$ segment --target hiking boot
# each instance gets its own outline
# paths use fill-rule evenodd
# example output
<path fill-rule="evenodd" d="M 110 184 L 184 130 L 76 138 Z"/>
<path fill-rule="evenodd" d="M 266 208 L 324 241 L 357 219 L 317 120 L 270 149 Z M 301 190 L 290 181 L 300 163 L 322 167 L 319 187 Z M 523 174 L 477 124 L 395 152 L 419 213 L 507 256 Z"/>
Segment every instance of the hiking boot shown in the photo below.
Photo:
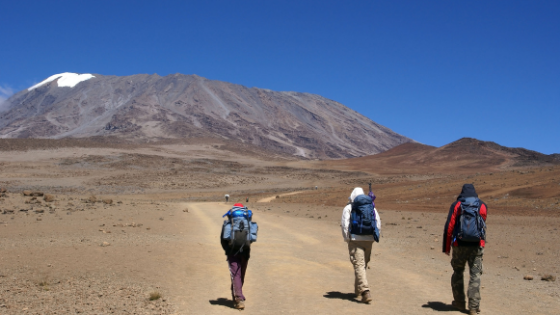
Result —
<path fill-rule="evenodd" d="M 466 311 L 466 303 L 464 302 L 453 301 L 451 305 L 452 305 L 452 307 L 460 311 Z"/>
<path fill-rule="evenodd" d="M 371 296 L 370 291 L 366 291 L 362 292 L 362 298 L 361 302 L 366 303 L 368 303 L 372 301 L 372 297 Z"/>
<path fill-rule="evenodd" d="M 244 301 L 242 300 L 236 300 L 234 303 L 234 308 L 236 309 L 243 310 L 245 308 Z"/>
<path fill-rule="evenodd" d="M 469 311 L 469 315 L 476 315 L 480 313 L 480 309 L 476 308 L 478 309 L 472 309 Z"/>

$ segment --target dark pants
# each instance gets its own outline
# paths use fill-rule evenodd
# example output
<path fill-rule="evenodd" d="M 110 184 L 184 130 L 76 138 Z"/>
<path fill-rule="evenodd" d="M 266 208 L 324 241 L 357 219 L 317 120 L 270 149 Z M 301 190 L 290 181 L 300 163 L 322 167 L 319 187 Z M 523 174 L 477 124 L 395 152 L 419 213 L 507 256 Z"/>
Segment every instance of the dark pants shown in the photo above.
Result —
<path fill-rule="evenodd" d="M 248 259 L 242 255 L 228 255 L 227 258 L 232 283 L 231 287 L 232 295 L 232 299 L 235 301 L 244 301 L 245 298 L 242 292 L 242 289 L 244 282 L 245 275 L 248 263 Z"/>

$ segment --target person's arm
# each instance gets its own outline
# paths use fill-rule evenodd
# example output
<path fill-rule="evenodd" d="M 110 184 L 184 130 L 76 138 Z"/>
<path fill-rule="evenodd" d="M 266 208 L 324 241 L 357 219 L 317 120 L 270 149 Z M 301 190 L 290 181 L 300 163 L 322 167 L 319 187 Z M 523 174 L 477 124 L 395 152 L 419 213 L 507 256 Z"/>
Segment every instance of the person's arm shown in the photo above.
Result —
<path fill-rule="evenodd" d="M 483 201 L 480 210 L 480 214 L 484 221 L 486 222 L 487 216 L 487 210 L 488 212 L 487 206 Z M 485 246 L 486 239 L 482 239 L 480 242 L 480 246 L 482 247 L 486 247 Z"/>
<path fill-rule="evenodd" d="M 379 231 L 381 231 L 381 222 L 379 214 L 377 210 L 377 209 L 374 208 L 375 215 L 376 219 L 376 224 Z"/>
<path fill-rule="evenodd" d="M 445 226 L 444 225 L 443 242 L 442 251 L 449 255 L 451 249 L 453 232 L 455 225 L 456 219 L 457 209 L 460 204 L 457 200 L 451 206 L 449 210 L 448 217 Z"/>
<path fill-rule="evenodd" d="M 223 238 L 224 231 L 225 225 L 225 224 L 223 224 L 222 229 L 220 235 L 220 239 L 222 248 L 223 248 L 226 254 L 227 256 L 227 254 L 230 250 L 229 242 Z"/>
<path fill-rule="evenodd" d="M 349 234 L 349 226 L 351 205 L 349 203 L 343 210 L 341 220 L 341 228 L 343 237 L 346 242 L 348 242 L 350 238 L 348 232 Z"/>
<path fill-rule="evenodd" d="M 487 215 L 487 206 L 483 201 L 480 209 L 480 214 L 484 221 L 486 221 Z"/>

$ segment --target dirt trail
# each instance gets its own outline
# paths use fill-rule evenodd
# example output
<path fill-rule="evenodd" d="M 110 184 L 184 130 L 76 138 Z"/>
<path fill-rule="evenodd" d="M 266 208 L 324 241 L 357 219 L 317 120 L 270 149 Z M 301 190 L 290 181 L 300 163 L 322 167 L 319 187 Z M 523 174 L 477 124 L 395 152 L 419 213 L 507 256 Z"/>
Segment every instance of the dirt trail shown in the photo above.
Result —
<path fill-rule="evenodd" d="M 276 198 L 276 196 L 272 196 L 264 198 L 258 200 L 257 202 L 262 203 L 270 202 Z M 298 194 L 303 192 L 305 191 L 297 191 L 288 193 L 281 194 L 277 195 L 281 197 L 288 196 Z"/>
<path fill-rule="evenodd" d="M 368 278 L 373 290 L 374 302 L 370 305 L 358 304 L 353 295 L 353 270 L 348 259 L 346 244 L 342 240 L 339 226 L 333 222 L 281 216 L 258 211 L 254 215 L 254 220 L 259 223 L 259 241 L 253 244 L 244 290 L 247 300 L 245 314 L 372 314 L 432 314 L 439 311 L 452 311 L 449 306 L 452 299 L 449 282 L 450 274 L 449 258 L 435 251 L 420 254 L 403 252 L 395 241 L 385 236 L 380 244 L 375 243 Z M 180 271 L 171 277 L 176 280 L 171 299 L 178 307 L 181 314 L 209 314 L 238 313 L 232 308 L 229 275 L 226 261 L 218 239 L 222 221 L 221 217 L 229 207 L 222 203 L 197 203 L 193 204 L 181 204 L 190 208 L 184 250 L 184 263 Z M 526 292 L 508 291 L 496 277 L 488 276 L 483 279 L 483 298 L 482 307 L 485 314 L 512 314 L 522 308 L 529 314 L 554 314 L 560 304 L 549 297 L 540 295 L 539 300 L 547 304 L 547 309 L 540 309 L 534 302 L 522 300 Z"/>

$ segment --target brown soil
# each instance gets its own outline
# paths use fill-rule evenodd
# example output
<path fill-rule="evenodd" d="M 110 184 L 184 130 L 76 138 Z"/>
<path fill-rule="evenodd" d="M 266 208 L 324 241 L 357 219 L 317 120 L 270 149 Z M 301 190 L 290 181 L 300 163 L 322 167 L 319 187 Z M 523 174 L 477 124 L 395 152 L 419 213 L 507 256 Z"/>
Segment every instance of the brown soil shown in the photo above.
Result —
<path fill-rule="evenodd" d="M 560 307 L 559 281 L 541 281 L 542 276 L 558 276 L 560 252 L 559 226 L 560 166 L 525 167 L 457 174 L 450 172 L 414 172 L 379 175 L 364 168 L 348 167 L 321 162 L 262 157 L 250 151 L 233 152 L 218 145 L 193 143 L 126 147 L 67 147 L 1 151 L 0 159 L 0 193 L 0 298 L 0 314 L 219 314 L 233 312 L 229 288 L 229 275 L 218 237 L 223 213 L 235 202 L 244 202 L 248 198 L 260 228 L 258 243 L 254 243 L 244 291 L 247 297 L 245 313 L 328 314 L 431 314 L 438 311 L 450 311 L 451 294 L 449 257 L 441 253 L 441 234 L 449 206 L 466 182 L 474 183 L 481 197 L 489 205 L 488 242 L 485 253 L 481 309 L 486 314 L 514 314 L 521 310 L 531 314 L 557 314 Z M 372 180 L 383 225 L 381 242 L 375 246 L 368 277 L 375 289 L 373 305 L 358 304 L 353 296 L 353 273 L 339 228 L 341 212 L 354 185 L 366 188 Z M 45 201 L 45 197 L 23 196 L 24 190 L 52 195 L 55 201 Z M 229 204 L 222 203 L 226 192 L 231 196 Z M 522 280 L 525 275 L 533 275 L 534 280 Z M 161 297 L 150 302 L 150 295 Z"/>

